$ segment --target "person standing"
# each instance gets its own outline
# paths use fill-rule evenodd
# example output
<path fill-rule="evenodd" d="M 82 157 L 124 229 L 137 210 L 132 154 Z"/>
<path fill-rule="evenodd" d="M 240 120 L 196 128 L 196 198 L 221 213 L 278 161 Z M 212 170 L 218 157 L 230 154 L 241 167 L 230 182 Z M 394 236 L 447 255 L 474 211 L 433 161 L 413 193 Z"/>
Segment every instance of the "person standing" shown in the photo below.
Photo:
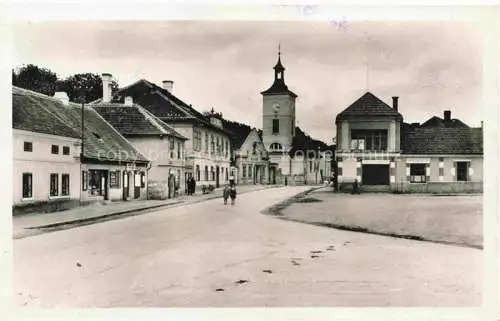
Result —
<path fill-rule="evenodd" d="M 230 186 L 229 195 L 231 199 L 231 205 L 233 205 L 235 204 L 236 194 L 237 196 L 236 190 L 235 183 L 234 185 L 234 181 L 235 180 L 231 181 Z"/>

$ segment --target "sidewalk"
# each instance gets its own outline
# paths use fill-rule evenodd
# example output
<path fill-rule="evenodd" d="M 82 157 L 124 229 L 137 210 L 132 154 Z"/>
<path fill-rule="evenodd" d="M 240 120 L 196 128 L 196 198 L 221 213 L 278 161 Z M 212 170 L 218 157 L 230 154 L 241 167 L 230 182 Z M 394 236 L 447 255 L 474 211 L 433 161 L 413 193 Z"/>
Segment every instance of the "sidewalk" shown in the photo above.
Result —
<path fill-rule="evenodd" d="M 63 211 L 51 213 L 35 213 L 13 217 L 13 238 L 19 238 L 26 235 L 33 235 L 33 230 L 39 228 L 50 228 L 68 224 L 72 224 L 95 220 L 102 218 L 150 209 L 178 205 L 185 205 L 222 197 L 221 196 L 222 187 L 209 194 L 203 194 L 199 193 L 192 196 L 182 195 L 173 199 L 163 200 L 141 200 L 125 202 L 112 202 L 108 204 L 95 203 L 91 205 L 79 207 Z M 275 185 L 243 185 L 238 187 L 238 194 L 240 194 L 270 188 L 279 187 Z"/>

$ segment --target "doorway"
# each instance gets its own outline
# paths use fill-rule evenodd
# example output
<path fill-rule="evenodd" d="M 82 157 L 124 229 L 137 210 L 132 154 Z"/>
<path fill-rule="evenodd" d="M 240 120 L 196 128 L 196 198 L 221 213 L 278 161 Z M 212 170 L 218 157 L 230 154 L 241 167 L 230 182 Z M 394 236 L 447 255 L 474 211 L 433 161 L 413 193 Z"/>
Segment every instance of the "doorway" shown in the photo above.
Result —
<path fill-rule="evenodd" d="M 141 176 L 140 172 L 136 171 L 134 174 L 134 199 L 140 198 L 141 180 Z"/>
<path fill-rule="evenodd" d="M 128 198 L 129 190 L 129 184 L 128 175 L 127 171 L 123 171 L 123 199 L 125 202 Z"/>
<path fill-rule="evenodd" d="M 220 167 L 218 166 L 216 166 L 216 188 L 219 188 L 220 187 L 219 184 L 220 171 Z"/>
<path fill-rule="evenodd" d="M 390 180 L 389 169 L 389 165 L 384 165 L 376 164 L 378 165 L 371 164 L 369 165 L 362 165 L 362 185 L 389 185 Z"/>

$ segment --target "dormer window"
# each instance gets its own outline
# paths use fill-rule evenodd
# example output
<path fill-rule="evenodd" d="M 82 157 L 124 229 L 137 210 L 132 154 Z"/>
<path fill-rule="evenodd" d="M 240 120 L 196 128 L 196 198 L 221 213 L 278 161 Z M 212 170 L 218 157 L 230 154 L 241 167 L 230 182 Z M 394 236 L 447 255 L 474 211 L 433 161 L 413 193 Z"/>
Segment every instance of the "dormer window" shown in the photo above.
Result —
<path fill-rule="evenodd" d="M 282 145 L 279 143 L 272 143 L 270 146 L 270 150 L 275 151 L 281 151 L 282 149 Z"/>

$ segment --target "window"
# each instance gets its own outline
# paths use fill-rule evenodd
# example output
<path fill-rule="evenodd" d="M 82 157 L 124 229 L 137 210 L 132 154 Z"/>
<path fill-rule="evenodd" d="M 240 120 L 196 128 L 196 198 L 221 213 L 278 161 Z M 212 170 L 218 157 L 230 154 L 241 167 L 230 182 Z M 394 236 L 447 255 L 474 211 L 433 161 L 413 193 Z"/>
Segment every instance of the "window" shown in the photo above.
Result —
<path fill-rule="evenodd" d="M 228 157 L 229 151 L 229 143 L 226 139 L 225 146 L 226 144 L 225 153 L 225 157 Z"/>
<path fill-rule="evenodd" d="M 196 151 L 201 151 L 201 131 L 198 129 L 194 129 L 193 136 L 193 150 Z"/>
<path fill-rule="evenodd" d="M 275 151 L 279 151 L 282 150 L 282 145 L 279 143 L 273 143 L 270 145 L 270 149 Z"/>
<path fill-rule="evenodd" d="M 456 177 L 457 181 L 468 181 L 468 173 L 469 163 L 467 162 L 457 162 L 456 165 Z"/>
<path fill-rule="evenodd" d="M 106 192 L 107 186 L 105 185 L 106 181 L 106 177 L 108 176 L 108 171 L 104 170 L 89 170 L 89 180 L 90 194 L 93 196 L 104 196 Z"/>
<path fill-rule="evenodd" d="M 313 170 L 313 162 L 311 159 L 309 162 L 309 172 L 312 172 Z"/>
<path fill-rule="evenodd" d="M 63 146 L 63 155 L 69 155 L 70 153 L 70 147 L 68 146 Z"/>
<path fill-rule="evenodd" d="M 62 178 L 61 176 L 62 182 L 62 196 L 67 196 L 69 195 L 70 185 L 70 178 L 69 174 L 62 174 Z"/>
<path fill-rule="evenodd" d="M 87 191 L 88 187 L 88 175 L 87 171 L 82 171 L 82 191 Z"/>
<path fill-rule="evenodd" d="M 33 146 L 32 142 L 24 142 L 24 151 L 27 152 L 32 152 L 33 150 Z"/>
<path fill-rule="evenodd" d="M 179 141 L 177 144 L 177 158 L 180 159 L 181 159 L 181 144 Z"/>
<path fill-rule="evenodd" d="M 213 166 L 211 166 L 210 169 L 211 176 L 211 180 L 215 180 L 215 172 Z"/>
<path fill-rule="evenodd" d="M 254 142 L 252 148 L 252 154 L 255 155 L 256 154 L 257 142 Z"/>
<path fill-rule="evenodd" d="M 22 176 L 22 197 L 26 199 L 27 198 L 32 198 L 33 194 L 32 195 L 33 190 L 32 183 L 32 173 L 23 173 Z"/>
<path fill-rule="evenodd" d="M 145 172 L 141 172 L 141 188 L 144 188 L 145 186 Z"/>
<path fill-rule="evenodd" d="M 242 167 L 242 178 L 246 178 L 246 167 L 244 164 Z"/>
<path fill-rule="evenodd" d="M 207 181 L 209 180 L 208 173 L 208 166 L 205 166 L 204 175 L 204 180 Z"/>
<path fill-rule="evenodd" d="M 351 150 L 364 150 L 365 144 L 365 143 L 364 139 L 352 139 L 351 142 Z"/>
<path fill-rule="evenodd" d="M 215 142 L 214 137 L 215 136 L 211 135 L 211 154 L 213 155 L 215 152 Z"/>
<path fill-rule="evenodd" d="M 201 179 L 200 174 L 201 176 L 200 170 L 200 166 L 198 165 L 196 165 L 196 180 L 199 181 L 200 181 L 200 177 Z"/>
<path fill-rule="evenodd" d="M 252 178 L 252 166 L 250 165 L 248 165 L 248 178 Z"/>
<path fill-rule="evenodd" d="M 410 182 L 413 183 L 425 183 L 426 181 L 426 164 L 410 164 Z"/>
<path fill-rule="evenodd" d="M 109 174 L 110 188 L 120 188 L 120 182 L 121 172 L 119 171 L 111 171 Z"/>
<path fill-rule="evenodd" d="M 228 178 L 228 169 L 226 166 L 225 171 L 225 179 L 227 182 Z"/>
<path fill-rule="evenodd" d="M 58 196 L 58 174 L 50 174 L 50 196 Z"/>
<path fill-rule="evenodd" d="M 381 150 L 387 150 L 387 130 L 351 130 L 351 137 L 352 138 L 351 145 L 351 150 L 368 150 L 372 151 Z M 363 143 L 359 142 L 363 139 Z M 359 148 L 352 148 L 357 146 Z"/>
<path fill-rule="evenodd" d="M 170 158 L 172 159 L 174 158 L 175 146 L 175 142 L 173 137 L 171 137 L 169 142 Z"/>
<path fill-rule="evenodd" d="M 218 157 L 220 155 L 221 155 L 220 143 L 219 138 L 218 136 L 216 139 L 216 147 Z"/>
<path fill-rule="evenodd" d="M 272 122 L 272 133 L 274 134 L 279 133 L 279 119 L 273 119 Z"/>
<path fill-rule="evenodd" d="M 57 145 L 52 145 L 51 148 L 51 153 L 54 154 L 59 154 L 59 146 Z"/>
<path fill-rule="evenodd" d="M 208 153 L 209 141 L 208 133 L 205 133 L 205 153 Z"/>

